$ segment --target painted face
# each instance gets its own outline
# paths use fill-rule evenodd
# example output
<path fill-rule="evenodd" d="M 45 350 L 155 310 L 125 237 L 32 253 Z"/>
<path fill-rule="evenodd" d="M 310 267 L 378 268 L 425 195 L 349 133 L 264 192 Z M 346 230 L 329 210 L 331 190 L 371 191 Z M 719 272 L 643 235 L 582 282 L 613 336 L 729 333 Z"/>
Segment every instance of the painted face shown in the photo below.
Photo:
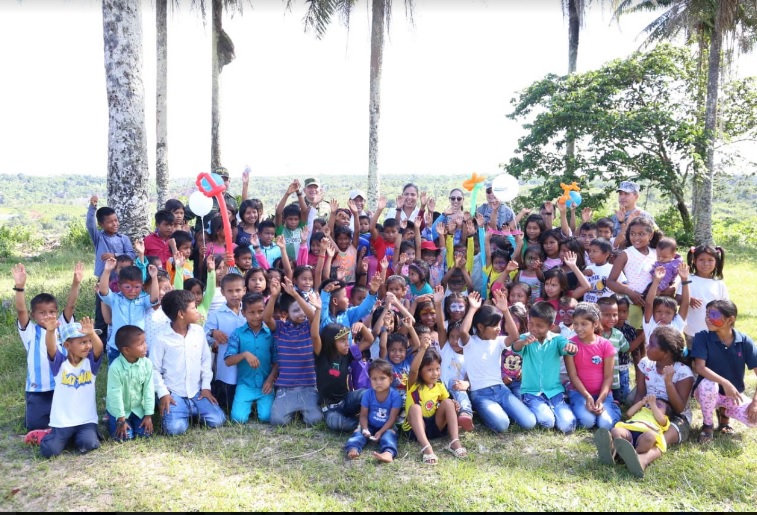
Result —
<path fill-rule="evenodd" d="M 310 292 L 313 288 L 313 271 L 307 270 L 298 275 L 294 282 L 296 286 L 300 292 Z"/>
<path fill-rule="evenodd" d="M 550 277 L 544 284 L 544 293 L 543 297 L 547 299 L 554 299 L 560 297 L 561 290 L 560 281 L 555 277 Z"/>
<path fill-rule="evenodd" d="M 558 240 L 555 238 L 550 236 L 545 239 L 542 245 L 544 251 L 547 256 L 553 259 L 557 258 L 559 256 L 560 248 Z"/>
<path fill-rule="evenodd" d="M 577 303 L 573 303 L 567 306 L 560 304 L 558 312 L 561 318 L 561 322 L 565 325 L 569 327 L 573 324 L 573 317 Z"/>
<path fill-rule="evenodd" d="M 660 325 L 669 325 L 672 321 L 676 314 L 676 310 L 661 304 L 654 309 L 653 314 L 654 320 Z"/>
<path fill-rule="evenodd" d="M 696 270 L 696 275 L 700 277 L 707 278 L 711 278 L 713 275 L 717 265 L 717 261 L 715 257 L 709 254 L 705 253 L 701 253 L 694 261 L 694 266 Z"/>
<path fill-rule="evenodd" d="M 371 386 L 374 391 L 380 393 L 388 391 L 391 385 L 392 381 L 392 377 L 378 370 L 373 370 L 370 375 Z"/>
<path fill-rule="evenodd" d="M 59 314 L 56 303 L 49 302 L 37 303 L 31 314 L 32 318 L 37 325 L 42 326 L 49 320 L 58 318 Z"/>
<path fill-rule="evenodd" d="M 603 331 L 608 331 L 617 325 L 619 318 L 619 312 L 618 305 L 599 305 L 601 315 L 600 320 L 602 327 Z"/>
<path fill-rule="evenodd" d="M 652 236 L 652 232 L 645 226 L 639 224 L 630 226 L 630 235 L 631 244 L 637 249 L 643 249 L 648 247 L 650 241 Z"/>
<path fill-rule="evenodd" d="M 262 272 L 258 271 L 250 276 L 247 282 L 247 291 L 251 293 L 260 293 L 262 294 L 266 287 L 266 280 Z"/>
<path fill-rule="evenodd" d="M 432 308 L 426 308 L 421 311 L 420 316 L 420 320 L 422 324 L 426 326 L 432 328 L 435 324 L 436 318 L 436 311 Z"/>
<path fill-rule="evenodd" d="M 125 281 L 119 282 L 119 287 L 122 293 L 127 299 L 131 300 L 135 299 L 139 296 L 142 291 L 143 287 L 143 283 L 140 281 L 129 280 Z"/>
<path fill-rule="evenodd" d="M 495 272 L 500 273 L 502 273 L 505 269 L 507 265 L 507 261 L 504 259 L 500 257 L 495 257 L 492 261 L 492 268 Z"/>
<path fill-rule="evenodd" d="M 594 338 L 595 330 L 599 322 L 594 322 L 583 316 L 574 318 L 573 323 L 573 329 L 581 340 L 585 342 L 593 342 Z"/>
<path fill-rule="evenodd" d="M 537 340 L 542 341 L 546 338 L 548 333 L 551 326 L 548 321 L 544 320 L 540 318 L 533 317 L 529 317 L 527 322 L 527 326 L 528 330 Z"/>
<path fill-rule="evenodd" d="M 243 310 L 243 314 L 250 328 L 258 329 L 262 326 L 263 316 L 265 306 L 264 302 L 257 302 L 250 304 Z"/>
<path fill-rule="evenodd" d="M 305 313 L 302 309 L 297 302 L 292 302 L 288 309 L 288 318 L 295 324 L 299 324 L 304 322 L 307 318 Z"/>
<path fill-rule="evenodd" d="M 452 301 L 449 306 L 450 320 L 455 322 L 460 321 L 464 318 L 465 312 L 465 303 L 461 301 Z"/>
<path fill-rule="evenodd" d="M 395 342 L 391 344 L 387 350 L 389 361 L 395 364 L 399 364 L 405 361 L 407 354 L 407 350 L 404 345 L 400 342 Z"/>
<path fill-rule="evenodd" d="M 716 309 L 711 308 L 706 311 L 706 323 L 711 326 L 715 328 L 722 328 L 725 324 L 725 317 L 721 312 Z"/>

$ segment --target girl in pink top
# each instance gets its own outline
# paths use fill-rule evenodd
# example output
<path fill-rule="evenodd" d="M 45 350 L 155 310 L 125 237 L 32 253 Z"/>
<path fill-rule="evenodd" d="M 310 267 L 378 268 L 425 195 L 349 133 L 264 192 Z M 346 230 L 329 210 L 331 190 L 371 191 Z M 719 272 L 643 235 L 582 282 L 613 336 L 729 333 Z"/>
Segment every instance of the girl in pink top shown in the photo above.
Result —
<path fill-rule="evenodd" d="M 621 410 L 613 398 L 611 391 L 614 364 L 615 348 L 608 340 L 598 335 L 600 328 L 600 311 L 596 304 L 581 302 L 576 306 L 573 316 L 573 328 L 577 335 L 569 340 L 577 345 L 579 351 L 573 356 L 565 356 L 565 362 L 570 381 L 570 386 L 568 392 L 570 405 L 580 427 L 589 429 L 595 426 L 609 430 L 621 419 Z"/>

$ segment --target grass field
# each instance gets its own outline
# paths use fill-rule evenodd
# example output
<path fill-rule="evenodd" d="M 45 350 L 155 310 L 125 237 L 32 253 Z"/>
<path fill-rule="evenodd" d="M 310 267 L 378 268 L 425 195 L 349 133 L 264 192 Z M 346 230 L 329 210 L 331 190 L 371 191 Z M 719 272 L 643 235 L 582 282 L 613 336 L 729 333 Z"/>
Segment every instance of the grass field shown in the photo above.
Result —
<path fill-rule="evenodd" d="M 462 436 L 470 457 L 459 461 L 443 450 L 446 440 L 434 442 L 441 463 L 435 468 L 422 465 L 418 445 L 401 439 L 398 460 L 386 466 L 375 463 L 366 451 L 357 462 L 345 461 L 342 447 L 348 435 L 336 435 L 323 427 L 307 428 L 299 424 L 281 430 L 260 424 L 228 425 L 217 430 L 193 428 L 182 437 L 159 437 L 120 445 L 107 438 L 100 449 L 83 456 L 67 453 L 51 460 L 41 459 L 36 448 L 23 445 L 25 355 L 15 330 L 9 262 L 0 263 L 0 459 L 4 473 L 0 476 L 0 509 L 7 511 L 89 510 L 254 511 L 435 511 L 548 511 L 753 511 L 757 505 L 757 433 L 735 422 L 736 435 L 716 438 L 714 444 L 705 448 L 692 441 L 672 449 L 649 468 L 644 481 L 633 478 L 622 465 L 610 469 L 598 463 L 590 432 L 582 430 L 566 437 L 551 431 L 513 429 L 503 436 L 496 436 L 479 423 L 475 432 Z M 726 284 L 740 311 L 737 328 L 757 337 L 757 263 L 743 251 L 726 266 Z M 40 256 L 29 263 L 28 298 L 44 289 L 63 299 L 67 293 L 76 252 L 64 251 Z M 85 279 L 77 315 L 93 312 L 93 277 Z M 104 402 L 105 372 L 98 379 L 98 399 Z M 696 406 L 692 434 L 696 435 L 702 419 Z M 755 378 L 750 376 L 746 393 L 754 393 Z M 86 270 L 92 271 L 92 259 L 86 256 Z"/>

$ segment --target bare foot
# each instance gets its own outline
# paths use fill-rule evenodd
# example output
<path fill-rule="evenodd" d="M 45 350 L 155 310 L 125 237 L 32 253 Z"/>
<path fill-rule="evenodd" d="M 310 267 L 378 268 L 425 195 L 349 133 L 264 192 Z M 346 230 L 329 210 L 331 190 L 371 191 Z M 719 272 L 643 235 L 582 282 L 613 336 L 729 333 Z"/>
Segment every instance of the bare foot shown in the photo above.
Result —
<path fill-rule="evenodd" d="M 373 456 L 380 462 L 386 463 L 390 463 L 393 461 L 393 457 L 391 453 L 392 452 L 386 451 L 381 453 L 375 452 L 373 452 Z"/>
<path fill-rule="evenodd" d="M 360 454 L 357 449 L 353 448 L 349 450 L 347 454 L 347 457 L 352 460 L 358 459 Z"/>

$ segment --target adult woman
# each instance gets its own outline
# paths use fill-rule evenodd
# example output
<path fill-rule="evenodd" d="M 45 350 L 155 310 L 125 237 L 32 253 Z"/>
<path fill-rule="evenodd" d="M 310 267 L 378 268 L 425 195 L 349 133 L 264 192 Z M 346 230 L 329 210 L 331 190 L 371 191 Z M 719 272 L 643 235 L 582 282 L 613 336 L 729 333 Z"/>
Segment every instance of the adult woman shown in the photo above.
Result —
<path fill-rule="evenodd" d="M 414 222 L 418 216 L 425 220 L 424 213 L 427 197 L 425 192 L 420 193 L 416 184 L 409 183 L 404 186 L 402 195 L 397 198 L 397 205 L 395 211 L 395 217 L 398 222 L 407 221 Z M 422 223 L 421 230 L 426 224 Z M 420 205 L 417 204 L 420 196 Z"/>
<path fill-rule="evenodd" d="M 702 444 L 713 440 L 713 414 L 716 409 L 725 406 L 725 415 L 741 422 L 750 427 L 757 427 L 757 392 L 752 400 L 744 395 L 744 386 L 745 367 L 757 373 L 757 348 L 750 337 L 734 329 L 737 313 L 737 306 L 731 300 L 713 300 L 706 305 L 706 317 L 707 331 L 701 331 L 695 334 L 692 351 L 695 370 L 699 376 L 695 392 L 695 396 L 701 407 L 703 421 L 702 430 L 697 440 Z M 722 426 L 720 432 L 726 432 Z"/>
<path fill-rule="evenodd" d="M 450 205 L 437 219 L 432 230 L 434 241 L 438 238 L 435 225 L 440 222 L 448 226 L 452 222 L 456 222 L 456 228 L 454 232 L 454 243 L 457 244 L 460 242 L 461 234 L 461 230 L 463 223 L 463 209 L 464 195 L 461 189 L 457 188 L 451 190 L 449 196 Z"/>

